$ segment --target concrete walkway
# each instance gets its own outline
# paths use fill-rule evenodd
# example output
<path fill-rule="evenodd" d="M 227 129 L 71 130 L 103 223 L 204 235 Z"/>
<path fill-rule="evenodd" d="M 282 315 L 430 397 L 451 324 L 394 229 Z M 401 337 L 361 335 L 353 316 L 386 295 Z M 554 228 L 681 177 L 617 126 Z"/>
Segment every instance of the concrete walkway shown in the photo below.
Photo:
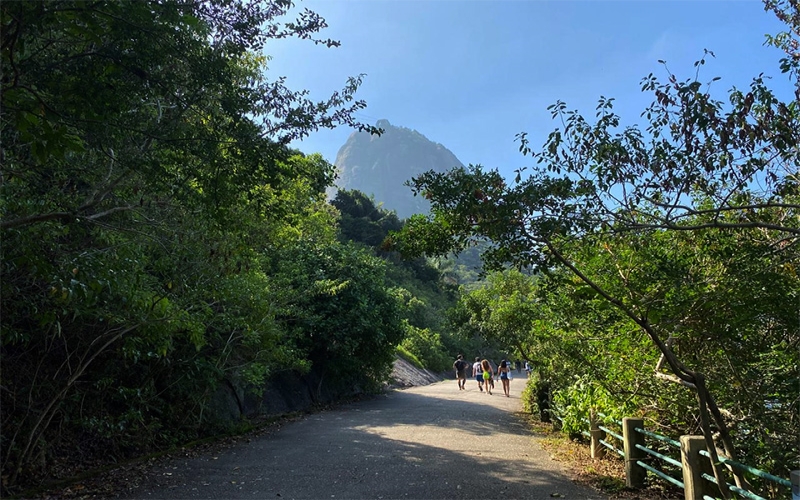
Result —
<path fill-rule="evenodd" d="M 160 466 L 149 475 L 150 480 L 132 492 L 129 498 L 200 499 L 503 499 L 602 499 L 603 495 L 573 483 L 539 445 L 521 420 L 519 398 L 525 380 L 512 380 L 510 398 L 506 398 L 498 381 L 493 396 L 478 392 L 475 380 L 468 381 L 467 391 L 459 391 L 455 381 L 450 380 L 426 386 L 391 392 L 373 399 L 312 415 L 283 427 L 270 435 L 259 437 L 215 455 L 176 461 Z"/>

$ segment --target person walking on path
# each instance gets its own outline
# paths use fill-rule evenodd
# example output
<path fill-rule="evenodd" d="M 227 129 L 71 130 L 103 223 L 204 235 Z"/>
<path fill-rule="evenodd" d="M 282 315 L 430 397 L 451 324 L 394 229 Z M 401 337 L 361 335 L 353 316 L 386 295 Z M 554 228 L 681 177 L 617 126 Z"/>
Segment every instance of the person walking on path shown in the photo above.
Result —
<path fill-rule="evenodd" d="M 492 394 L 491 390 L 493 387 L 493 371 L 490 364 L 488 360 L 485 359 L 481 361 L 482 374 L 483 378 L 488 394 L 490 395 Z"/>
<path fill-rule="evenodd" d="M 473 375 L 477 382 L 479 390 L 483 393 L 483 376 L 481 362 L 479 357 L 476 357 L 473 366 Z"/>
<path fill-rule="evenodd" d="M 466 370 L 468 366 L 469 366 L 467 362 L 463 360 L 463 355 L 458 354 L 457 358 L 453 366 L 456 372 L 456 377 L 458 384 L 459 390 L 465 390 L 466 378 Z"/>
<path fill-rule="evenodd" d="M 508 362 L 506 360 L 502 360 L 497 370 L 497 374 L 501 381 L 503 388 L 506 397 L 510 397 L 510 370 Z"/>

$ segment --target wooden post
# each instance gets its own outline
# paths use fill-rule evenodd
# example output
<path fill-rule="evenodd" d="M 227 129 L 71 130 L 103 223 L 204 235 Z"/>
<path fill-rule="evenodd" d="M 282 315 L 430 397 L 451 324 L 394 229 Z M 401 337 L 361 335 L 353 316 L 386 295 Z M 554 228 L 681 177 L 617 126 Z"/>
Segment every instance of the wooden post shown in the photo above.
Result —
<path fill-rule="evenodd" d="M 795 470 L 790 472 L 790 479 L 792 491 L 792 500 L 800 500 L 800 470 Z"/>
<path fill-rule="evenodd" d="M 643 419 L 625 417 L 623 420 L 623 439 L 625 459 L 626 487 L 636 489 L 645 487 L 646 470 L 635 463 L 646 458 L 646 453 L 642 450 L 636 448 L 635 444 L 644 445 L 644 435 L 633 430 L 638 427 L 643 429 Z"/>
<path fill-rule="evenodd" d="M 716 485 L 702 478 L 703 473 L 713 476 L 713 472 L 709 458 L 700 455 L 700 450 L 706 450 L 706 442 L 703 436 L 684 435 L 680 437 L 681 449 L 681 458 L 682 464 L 685 500 L 702 500 L 704 495 L 714 496 L 719 494 L 719 490 Z"/>
<path fill-rule="evenodd" d="M 595 412 L 590 413 L 590 432 L 591 444 L 590 446 L 591 458 L 595 459 L 602 458 L 605 454 L 606 450 L 600 441 L 606 438 L 605 432 L 599 428 Z"/>
<path fill-rule="evenodd" d="M 550 411 L 551 411 L 550 390 L 550 386 L 549 382 L 540 380 L 537 386 L 536 394 L 537 404 L 539 409 L 541 422 L 550 422 L 551 418 Z"/>

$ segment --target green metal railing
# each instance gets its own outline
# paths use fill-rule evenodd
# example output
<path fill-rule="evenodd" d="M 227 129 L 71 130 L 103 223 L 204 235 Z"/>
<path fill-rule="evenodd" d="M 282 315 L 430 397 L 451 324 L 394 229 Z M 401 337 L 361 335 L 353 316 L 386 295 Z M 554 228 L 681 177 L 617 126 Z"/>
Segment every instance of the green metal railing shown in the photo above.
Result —
<path fill-rule="evenodd" d="M 773 475 L 742 463 L 722 457 L 718 457 L 720 462 L 733 468 L 750 473 L 761 478 L 789 488 L 791 488 L 790 481 Z M 763 497 L 743 489 L 737 486 L 726 483 L 729 489 L 743 497 L 752 500 L 768 500 Z M 707 474 L 702 474 L 703 478 L 715 484 L 718 484 L 716 478 Z M 707 451 L 704 450 L 699 453 L 711 459 L 711 455 Z M 703 497 L 708 500 L 713 500 L 715 499 L 705 496 Z"/>
<path fill-rule="evenodd" d="M 753 467 L 723 457 L 719 457 L 721 463 L 728 466 L 751 474 L 760 478 L 791 489 L 790 481 Z M 636 464 L 649 472 L 681 489 L 685 488 L 684 482 L 649 464 L 639 460 Z M 677 468 L 682 471 L 682 463 L 677 459 L 645 446 L 635 444 L 636 448 L 651 456 L 660 460 L 664 463 Z M 679 454 L 681 447 L 680 441 L 637 427 L 634 431 L 652 439 L 664 443 L 669 447 L 677 449 Z M 769 500 L 753 492 L 745 490 L 737 486 L 726 483 L 729 489 L 741 497 L 750 500 Z M 598 428 L 621 443 L 625 442 L 624 437 L 605 426 L 598 424 Z M 603 438 L 599 443 L 624 458 L 624 451 Z M 596 413 L 600 417 L 622 427 L 622 421 L 611 419 L 603 413 Z M 718 484 L 713 476 L 704 473 L 700 476 L 713 483 Z M 551 414 L 563 424 L 563 418 L 551 410 Z M 589 438 L 592 436 L 588 431 L 582 430 L 581 434 Z M 700 454 L 710 459 L 710 454 L 703 449 Z M 585 418 L 580 420 L 591 426 L 591 421 Z M 703 500 L 716 500 L 713 498 L 705 495 Z"/>

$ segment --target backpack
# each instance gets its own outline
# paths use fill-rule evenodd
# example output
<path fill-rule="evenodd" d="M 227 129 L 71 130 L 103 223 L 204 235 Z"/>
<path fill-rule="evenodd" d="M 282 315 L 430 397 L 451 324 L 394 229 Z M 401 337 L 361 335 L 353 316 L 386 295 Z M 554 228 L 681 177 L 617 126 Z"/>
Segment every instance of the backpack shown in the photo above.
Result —
<path fill-rule="evenodd" d="M 457 360 L 454 365 L 456 370 L 458 371 L 462 371 L 466 369 L 466 362 L 462 360 Z"/>

